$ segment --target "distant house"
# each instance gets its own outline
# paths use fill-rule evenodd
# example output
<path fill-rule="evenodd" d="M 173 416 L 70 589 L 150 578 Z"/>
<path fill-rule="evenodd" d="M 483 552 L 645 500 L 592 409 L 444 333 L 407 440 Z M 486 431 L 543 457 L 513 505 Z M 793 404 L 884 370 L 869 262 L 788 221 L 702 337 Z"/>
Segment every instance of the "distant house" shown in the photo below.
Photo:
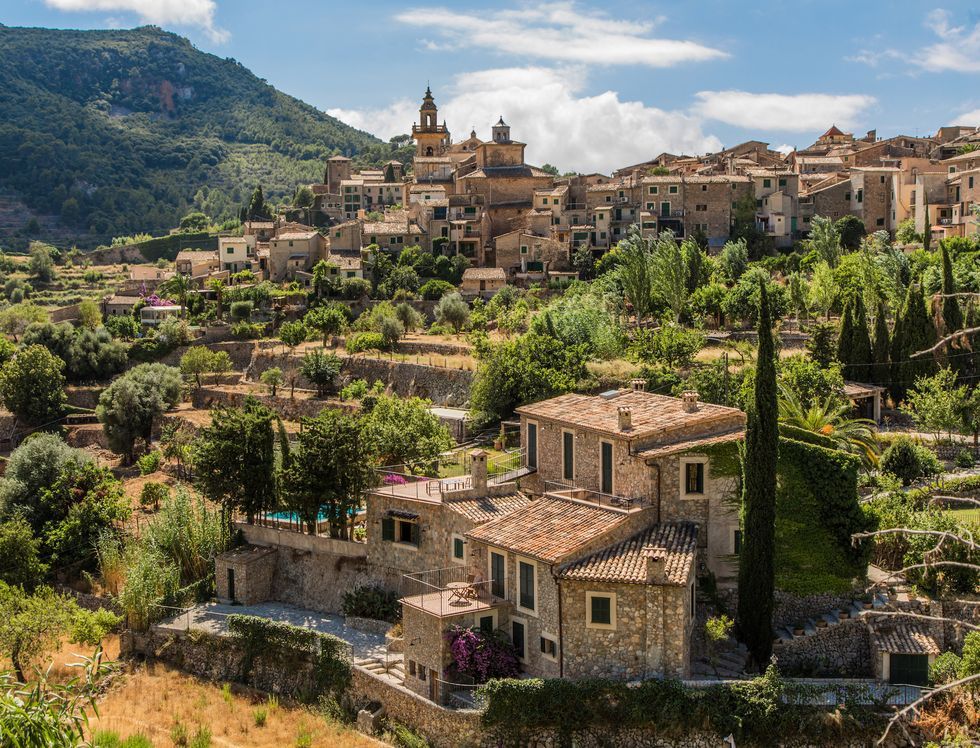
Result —
<path fill-rule="evenodd" d="M 181 274 L 191 276 L 192 278 L 207 275 L 212 272 L 219 270 L 221 265 L 218 252 L 213 250 L 181 250 L 177 255 L 175 261 L 176 271 Z"/>
<path fill-rule="evenodd" d="M 461 285 L 461 294 L 465 296 L 488 298 L 505 286 L 507 281 L 506 273 L 503 268 L 468 268 L 463 273 Z"/>
<path fill-rule="evenodd" d="M 101 304 L 102 308 L 103 317 L 107 318 L 115 316 L 121 316 L 132 315 L 135 305 L 142 300 L 142 296 L 115 294 L 104 299 Z"/>
<path fill-rule="evenodd" d="M 181 316 L 184 308 L 180 305 L 162 305 L 160 306 L 145 306 L 140 309 L 140 318 L 141 324 L 145 327 L 155 327 L 168 318 Z"/>

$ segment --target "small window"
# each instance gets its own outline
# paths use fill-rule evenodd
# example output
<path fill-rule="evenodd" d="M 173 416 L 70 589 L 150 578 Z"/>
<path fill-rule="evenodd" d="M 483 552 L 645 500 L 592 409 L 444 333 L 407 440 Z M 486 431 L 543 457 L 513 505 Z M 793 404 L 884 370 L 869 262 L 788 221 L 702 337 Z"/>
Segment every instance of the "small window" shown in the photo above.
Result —
<path fill-rule="evenodd" d="M 543 656 L 552 660 L 557 659 L 557 642 L 552 638 L 545 636 L 540 636 L 540 650 Z"/>
<path fill-rule="evenodd" d="M 676 185 L 670 185 L 669 188 L 669 194 L 677 194 L 678 192 L 678 186 Z"/>
<path fill-rule="evenodd" d="M 884 218 L 880 218 L 876 219 L 876 226 L 884 226 L 885 220 Z"/>
<path fill-rule="evenodd" d="M 742 533 L 741 529 L 735 529 L 733 532 L 733 555 L 739 555 L 741 551 L 742 539 Z"/>
<path fill-rule="evenodd" d="M 859 203 L 863 203 L 863 189 L 859 189 L 857 192 L 857 202 Z"/>
<path fill-rule="evenodd" d="M 974 186 L 974 178 L 975 177 L 971 176 L 968 179 L 968 186 L 971 190 Z"/>
<path fill-rule="evenodd" d="M 559 199 L 555 198 L 554 200 L 553 198 L 553 205 L 559 205 Z"/>
<path fill-rule="evenodd" d="M 658 194 L 658 187 L 656 186 L 652 186 L 650 187 L 649 188 L 649 194 L 654 195 Z"/>
<path fill-rule="evenodd" d="M 785 178 L 779 178 L 778 183 L 779 187 L 782 188 L 786 187 L 787 181 Z"/>
<path fill-rule="evenodd" d="M 703 184 L 701 188 L 703 192 L 706 192 L 708 190 L 708 186 L 707 184 Z"/>
<path fill-rule="evenodd" d="M 616 627 L 616 595 L 612 593 L 586 592 L 586 601 L 587 627 L 611 629 Z"/>
<path fill-rule="evenodd" d="M 480 631 L 488 634 L 493 632 L 495 628 L 495 622 L 493 614 L 480 617 L 479 622 L 479 627 Z"/>
<path fill-rule="evenodd" d="M 465 560 L 465 541 L 462 537 L 456 536 L 453 539 L 453 559 L 460 561 Z"/>
<path fill-rule="evenodd" d="M 520 248 L 520 253 L 523 254 L 527 254 L 528 252 L 528 247 L 525 245 L 521 245 Z"/>
<path fill-rule="evenodd" d="M 847 191 L 844 195 L 844 200 L 849 202 L 851 199 L 851 193 Z M 914 198 L 914 193 L 913 196 Z"/>
<path fill-rule="evenodd" d="M 417 672 L 419 681 L 426 681 L 427 677 L 427 672 L 425 667 L 420 665 Z"/>
<path fill-rule="evenodd" d="M 771 179 L 764 179 L 763 182 L 763 188 L 766 189 L 771 188 Z"/>
<path fill-rule="evenodd" d="M 409 674 L 414 677 L 416 674 L 416 662 L 413 660 L 409 660 L 408 664 Z"/>
<path fill-rule="evenodd" d="M 685 493 L 690 494 L 704 494 L 704 463 L 698 462 L 685 463 Z"/>

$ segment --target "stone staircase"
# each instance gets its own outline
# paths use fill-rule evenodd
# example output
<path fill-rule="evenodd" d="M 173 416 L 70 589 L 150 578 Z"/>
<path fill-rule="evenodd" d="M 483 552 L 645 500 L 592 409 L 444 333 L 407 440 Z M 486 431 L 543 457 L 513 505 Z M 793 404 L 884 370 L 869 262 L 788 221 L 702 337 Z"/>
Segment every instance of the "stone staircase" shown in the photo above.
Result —
<path fill-rule="evenodd" d="M 364 658 L 354 661 L 354 664 L 363 668 L 379 678 L 391 681 L 400 685 L 404 683 L 405 677 L 404 661 L 402 655 L 389 654 L 387 664 L 381 659 L 377 657 Z"/>
<path fill-rule="evenodd" d="M 748 657 L 748 651 L 744 644 L 736 641 L 733 637 L 729 637 L 726 641 L 719 646 L 715 654 L 709 657 L 705 656 L 696 659 L 692 664 L 692 678 L 700 680 L 729 679 L 742 679 L 747 677 L 745 668 Z"/>
<path fill-rule="evenodd" d="M 871 608 L 867 609 L 862 601 L 853 600 L 847 608 L 836 608 L 816 617 L 802 622 L 802 633 L 799 633 L 800 629 L 789 626 L 775 629 L 775 641 L 777 645 L 800 638 L 817 634 L 820 629 L 836 626 L 845 621 L 859 618 L 870 612 L 884 608 L 888 602 L 887 595 L 878 592 L 872 599 Z"/>

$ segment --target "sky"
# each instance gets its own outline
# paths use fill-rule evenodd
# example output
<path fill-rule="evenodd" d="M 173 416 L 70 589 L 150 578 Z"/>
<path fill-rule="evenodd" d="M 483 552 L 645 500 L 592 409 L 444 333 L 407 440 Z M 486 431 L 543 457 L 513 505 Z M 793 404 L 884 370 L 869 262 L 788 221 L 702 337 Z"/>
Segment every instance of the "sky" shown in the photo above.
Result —
<path fill-rule="evenodd" d="M 501 115 L 512 128 L 512 138 L 528 143 L 527 161 L 566 170 L 606 172 L 668 152 L 689 154 L 715 151 L 749 139 L 763 140 L 780 150 L 806 146 L 832 124 L 860 135 L 876 127 L 879 136 L 932 134 L 942 124 L 980 126 L 980 12 L 967 2 L 843 2 L 836 0 L 699 0 L 695 2 L 470 0 L 441 2 L 318 0 L 2 0 L 0 24 L 60 28 L 124 28 L 151 23 L 187 36 L 201 50 L 237 60 L 274 86 L 383 139 L 410 131 L 427 83 L 454 138 L 463 140 L 474 127 L 479 137 L 489 139 L 491 126 Z"/>

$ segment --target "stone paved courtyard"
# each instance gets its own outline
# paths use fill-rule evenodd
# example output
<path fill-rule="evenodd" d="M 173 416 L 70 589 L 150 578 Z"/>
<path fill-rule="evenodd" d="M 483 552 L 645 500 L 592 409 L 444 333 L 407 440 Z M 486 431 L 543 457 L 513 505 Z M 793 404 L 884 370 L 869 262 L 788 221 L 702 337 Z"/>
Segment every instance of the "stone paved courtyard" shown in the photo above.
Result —
<path fill-rule="evenodd" d="M 333 635 L 351 644 L 352 656 L 355 661 L 370 658 L 384 659 L 386 651 L 385 636 L 352 628 L 345 625 L 343 616 L 326 614 L 276 602 L 265 602 L 249 606 L 209 603 L 196 606 L 183 613 L 163 620 L 158 624 L 158 628 L 181 631 L 192 629 L 201 630 L 220 635 L 227 633 L 227 616 L 235 614 L 255 616 Z"/>

